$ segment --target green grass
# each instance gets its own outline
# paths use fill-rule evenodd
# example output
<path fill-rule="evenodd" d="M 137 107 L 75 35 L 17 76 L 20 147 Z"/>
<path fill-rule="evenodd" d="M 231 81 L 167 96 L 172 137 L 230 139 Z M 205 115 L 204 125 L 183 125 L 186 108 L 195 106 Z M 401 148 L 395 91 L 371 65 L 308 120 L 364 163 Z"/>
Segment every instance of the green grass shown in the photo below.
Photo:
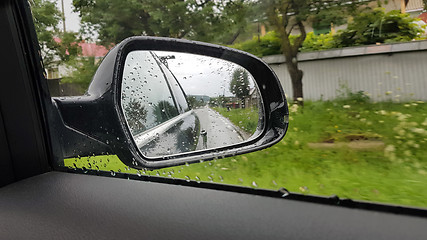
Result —
<path fill-rule="evenodd" d="M 230 121 L 243 130 L 251 134 L 253 134 L 257 128 L 258 122 L 259 117 L 257 108 L 235 109 L 231 109 L 228 112 L 226 108 L 222 108 L 216 107 L 213 109 L 230 120 Z"/>
<path fill-rule="evenodd" d="M 337 195 L 342 198 L 411 206 L 427 207 L 427 104 L 421 102 L 403 103 L 373 103 L 346 101 L 320 102 L 306 102 L 303 109 L 291 106 L 290 126 L 286 137 L 273 147 L 260 151 L 230 158 L 222 159 L 146 172 L 141 174 L 157 175 L 166 177 L 185 178 L 193 180 L 208 181 L 274 190 L 284 187 L 293 192 L 326 196 Z M 345 147 L 332 150 L 322 150 L 309 148 L 307 143 L 328 141 L 341 142 L 349 141 L 348 135 L 356 135 L 384 142 L 386 147 L 382 150 L 358 151 Z M 136 170 L 129 170 L 114 156 L 98 157 L 65 160 L 67 166 L 86 167 L 88 162 L 92 162 L 91 167 L 100 166 L 100 170 L 126 171 L 136 173 Z M 238 116 L 238 111 L 225 112 L 234 113 Z"/>

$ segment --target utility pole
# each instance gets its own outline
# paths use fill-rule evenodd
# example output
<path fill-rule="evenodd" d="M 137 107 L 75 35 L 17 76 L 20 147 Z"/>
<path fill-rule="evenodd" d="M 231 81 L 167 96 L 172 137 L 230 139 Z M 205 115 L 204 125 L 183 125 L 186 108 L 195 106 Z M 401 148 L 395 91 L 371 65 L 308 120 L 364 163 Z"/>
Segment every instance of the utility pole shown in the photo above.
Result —
<path fill-rule="evenodd" d="M 61 0 L 62 8 L 62 15 L 63 29 L 64 34 L 66 31 L 65 17 L 64 4 L 64 0 Z"/>

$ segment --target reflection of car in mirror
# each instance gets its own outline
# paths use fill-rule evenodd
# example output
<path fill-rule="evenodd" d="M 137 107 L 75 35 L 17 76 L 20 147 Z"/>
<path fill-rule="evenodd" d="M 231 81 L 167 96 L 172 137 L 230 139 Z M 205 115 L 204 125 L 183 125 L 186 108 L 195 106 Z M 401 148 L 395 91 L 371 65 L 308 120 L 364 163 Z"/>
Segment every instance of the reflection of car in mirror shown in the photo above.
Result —
<path fill-rule="evenodd" d="M 122 87 L 121 103 L 127 122 L 136 144 L 142 153 L 149 157 L 167 155 L 191 151 L 195 150 L 199 139 L 200 127 L 199 120 L 195 113 L 190 108 L 184 92 L 175 77 L 165 64 L 166 60 L 160 58 L 152 52 L 146 51 L 134 51 L 127 55 L 123 76 Z"/>
<path fill-rule="evenodd" d="M 258 122 L 259 116 L 264 114 L 260 99 L 253 100 L 251 92 L 257 95 L 258 89 L 251 74 L 244 68 L 234 63 L 220 59 L 188 53 L 157 51 L 131 51 L 125 58 L 121 87 L 121 106 L 129 129 L 139 151 L 146 157 L 160 157 L 234 145 L 255 138 L 259 132 L 255 134 L 257 128 L 262 128 L 262 122 Z M 234 111 L 229 111 L 231 105 Z"/>

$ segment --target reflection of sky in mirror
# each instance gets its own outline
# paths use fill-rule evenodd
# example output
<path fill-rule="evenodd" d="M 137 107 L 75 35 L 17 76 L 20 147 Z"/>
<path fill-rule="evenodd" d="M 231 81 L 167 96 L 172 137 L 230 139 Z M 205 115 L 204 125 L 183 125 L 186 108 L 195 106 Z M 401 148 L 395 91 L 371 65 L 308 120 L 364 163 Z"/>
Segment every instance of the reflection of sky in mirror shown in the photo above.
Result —
<path fill-rule="evenodd" d="M 169 56 L 173 56 L 176 58 L 167 60 L 168 67 L 177 79 L 187 95 L 206 95 L 212 97 L 223 96 L 221 95 L 229 96 L 233 96 L 229 89 L 229 87 L 233 72 L 241 66 L 225 60 L 199 55 L 183 53 L 160 51 L 156 51 L 155 54 L 160 57 Z M 250 88 L 254 88 L 254 82 L 250 73 L 248 73 L 249 76 Z"/>

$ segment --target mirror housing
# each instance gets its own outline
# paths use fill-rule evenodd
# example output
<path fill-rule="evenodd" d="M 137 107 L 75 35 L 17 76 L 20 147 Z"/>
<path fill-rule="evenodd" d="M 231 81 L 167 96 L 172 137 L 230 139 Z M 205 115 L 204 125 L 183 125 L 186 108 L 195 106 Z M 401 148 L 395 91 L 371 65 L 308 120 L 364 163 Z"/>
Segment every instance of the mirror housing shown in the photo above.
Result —
<path fill-rule="evenodd" d="M 78 97 L 69 97 L 53 98 L 54 104 L 58 110 L 56 115 L 65 126 L 54 126 L 54 130 L 58 135 L 62 148 L 63 158 L 68 158 L 82 156 L 105 155 L 116 154 L 122 162 L 128 166 L 139 169 L 147 168 L 149 169 L 160 168 L 196 162 L 247 153 L 270 147 L 282 139 L 287 131 L 289 114 L 284 92 L 278 79 L 270 67 L 258 58 L 245 52 L 221 46 L 200 42 L 167 38 L 138 36 L 126 39 L 117 45 L 106 55 L 95 74 L 86 94 Z M 138 150 L 126 121 L 121 104 L 122 79 L 126 57 L 129 52 L 138 50 L 155 51 L 167 51 L 196 54 L 225 60 L 239 65 L 250 73 L 258 86 L 264 110 L 263 120 L 264 126 L 255 138 L 233 145 L 155 158 L 149 158 L 145 156 Z"/>

